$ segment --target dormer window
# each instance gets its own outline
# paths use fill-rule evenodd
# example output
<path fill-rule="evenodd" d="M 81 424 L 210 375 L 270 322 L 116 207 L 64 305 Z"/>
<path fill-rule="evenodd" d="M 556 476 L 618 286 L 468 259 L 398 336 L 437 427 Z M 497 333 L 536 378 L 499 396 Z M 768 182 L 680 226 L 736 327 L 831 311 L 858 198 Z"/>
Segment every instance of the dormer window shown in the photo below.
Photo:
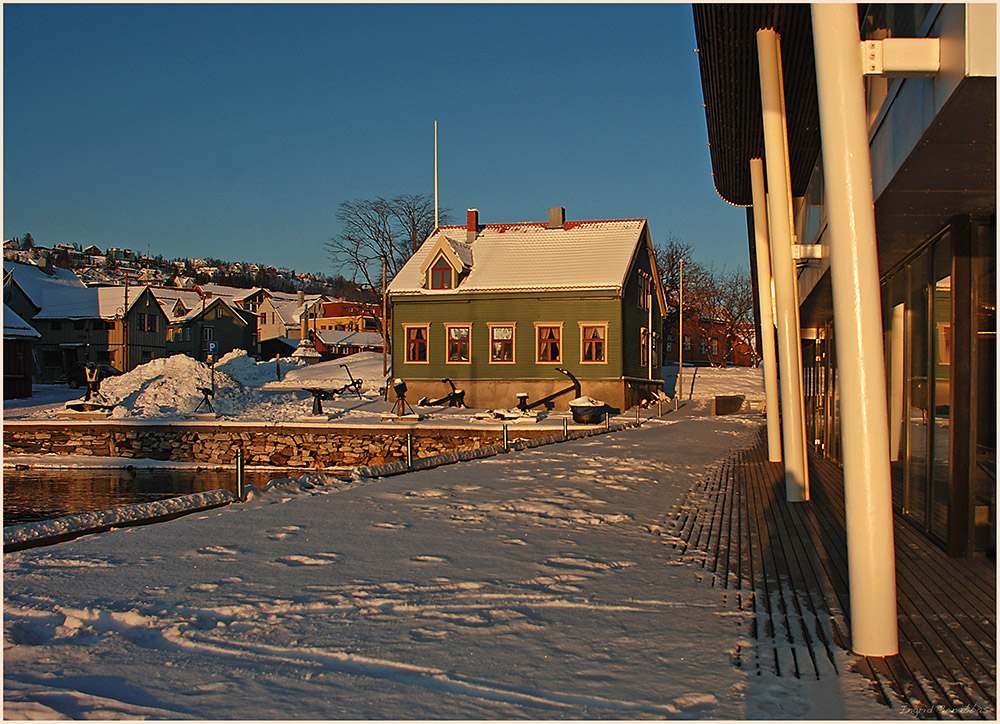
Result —
<path fill-rule="evenodd" d="M 430 284 L 430 289 L 449 289 L 453 288 L 453 270 L 451 266 L 443 256 L 440 256 L 431 269 Z"/>
<path fill-rule="evenodd" d="M 436 241 L 422 263 L 420 269 L 423 279 L 423 287 L 429 290 L 449 290 L 457 288 L 460 283 L 472 268 L 472 252 L 470 246 L 440 236 Z"/>

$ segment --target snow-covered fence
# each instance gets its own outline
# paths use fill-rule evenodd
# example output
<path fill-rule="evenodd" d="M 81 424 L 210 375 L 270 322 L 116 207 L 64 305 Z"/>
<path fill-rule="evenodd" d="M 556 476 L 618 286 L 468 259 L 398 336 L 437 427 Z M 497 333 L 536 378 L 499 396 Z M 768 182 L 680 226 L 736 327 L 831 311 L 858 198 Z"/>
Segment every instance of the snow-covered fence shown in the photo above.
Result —
<path fill-rule="evenodd" d="M 89 534 L 103 532 L 116 528 L 157 523 L 193 513 L 226 505 L 236 501 L 235 497 L 229 490 L 215 490 L 205 492 L 131 505 L 120 508 L 72 515 L 60 518 L 4 527 L 4 552 L 52 544 Z"/>

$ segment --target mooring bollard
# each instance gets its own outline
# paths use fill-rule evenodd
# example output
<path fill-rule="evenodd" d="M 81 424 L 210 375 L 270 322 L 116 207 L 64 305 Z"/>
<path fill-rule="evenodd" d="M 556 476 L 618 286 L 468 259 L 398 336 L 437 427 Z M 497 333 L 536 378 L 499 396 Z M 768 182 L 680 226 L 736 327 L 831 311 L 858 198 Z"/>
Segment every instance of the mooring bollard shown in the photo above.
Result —
<path fill-rule="evenodd" d="M 236 457 L 236 489 L 237 499 L 241 501 L 243 500 L 244 475 L 244 458 L 242 449 L 238 447 Z"/>
<path fill-rule="evenodd" d="M 406 444 L 406 462 L 408 467 L 412 469 L 413 463 L 413 446 L 412 433 L 407 433 Z"/>

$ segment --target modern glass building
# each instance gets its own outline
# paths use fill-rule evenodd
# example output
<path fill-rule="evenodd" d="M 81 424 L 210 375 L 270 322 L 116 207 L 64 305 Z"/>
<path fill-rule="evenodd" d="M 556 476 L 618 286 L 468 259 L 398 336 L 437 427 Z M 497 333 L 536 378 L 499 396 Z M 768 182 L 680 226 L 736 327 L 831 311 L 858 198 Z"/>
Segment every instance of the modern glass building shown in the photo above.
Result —
<path fill-rule="evenodd" d="M 952 556 L 996 555 L 996 7 L 991 4 L 858 4 L 858 63 L 863 65 L 880 296 L 865 303 L 880 306 L 893 508 Z M 693 6 L 713 167 L 717 191 L 730 204 L 753 206 L 749 161 L 764 157 L 760 82 L 755 34 L 762 28 L 773 29 L 780 39 L 798 314 L 800 330 L 806 444 L 839 463 L 845 455 L 841 379 L 848 365 L 858 367 L 860 359 L 836 359 L 837 329 L 830 258 L 829 175 L 824 173 L 814 37 L 825 29 L 813 28 L 809 5 L 711 5 Z M 752 260 L 754 256 L 753 209 L 748 209 Z"/>

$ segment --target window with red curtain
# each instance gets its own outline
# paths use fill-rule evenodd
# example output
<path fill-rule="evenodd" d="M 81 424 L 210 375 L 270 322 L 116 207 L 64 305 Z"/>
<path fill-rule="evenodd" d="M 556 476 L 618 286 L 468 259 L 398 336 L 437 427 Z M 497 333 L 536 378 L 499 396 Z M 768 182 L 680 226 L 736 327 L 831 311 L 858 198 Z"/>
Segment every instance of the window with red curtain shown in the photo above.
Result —
<path fill-rule="evenodd" d="M 427 362 L 427 326 L 421 326 L 419 327 L 408 327 L 406 330 L 406 362 Z"/>
<path fill-rule="evenodd" d="M 561 349 L 560 345 L 561 337 L 561 328 L 558 326 L 537 326 L 538 342 L 537 347 L 538 353 L 537 362 L 561 362 Z"/>

